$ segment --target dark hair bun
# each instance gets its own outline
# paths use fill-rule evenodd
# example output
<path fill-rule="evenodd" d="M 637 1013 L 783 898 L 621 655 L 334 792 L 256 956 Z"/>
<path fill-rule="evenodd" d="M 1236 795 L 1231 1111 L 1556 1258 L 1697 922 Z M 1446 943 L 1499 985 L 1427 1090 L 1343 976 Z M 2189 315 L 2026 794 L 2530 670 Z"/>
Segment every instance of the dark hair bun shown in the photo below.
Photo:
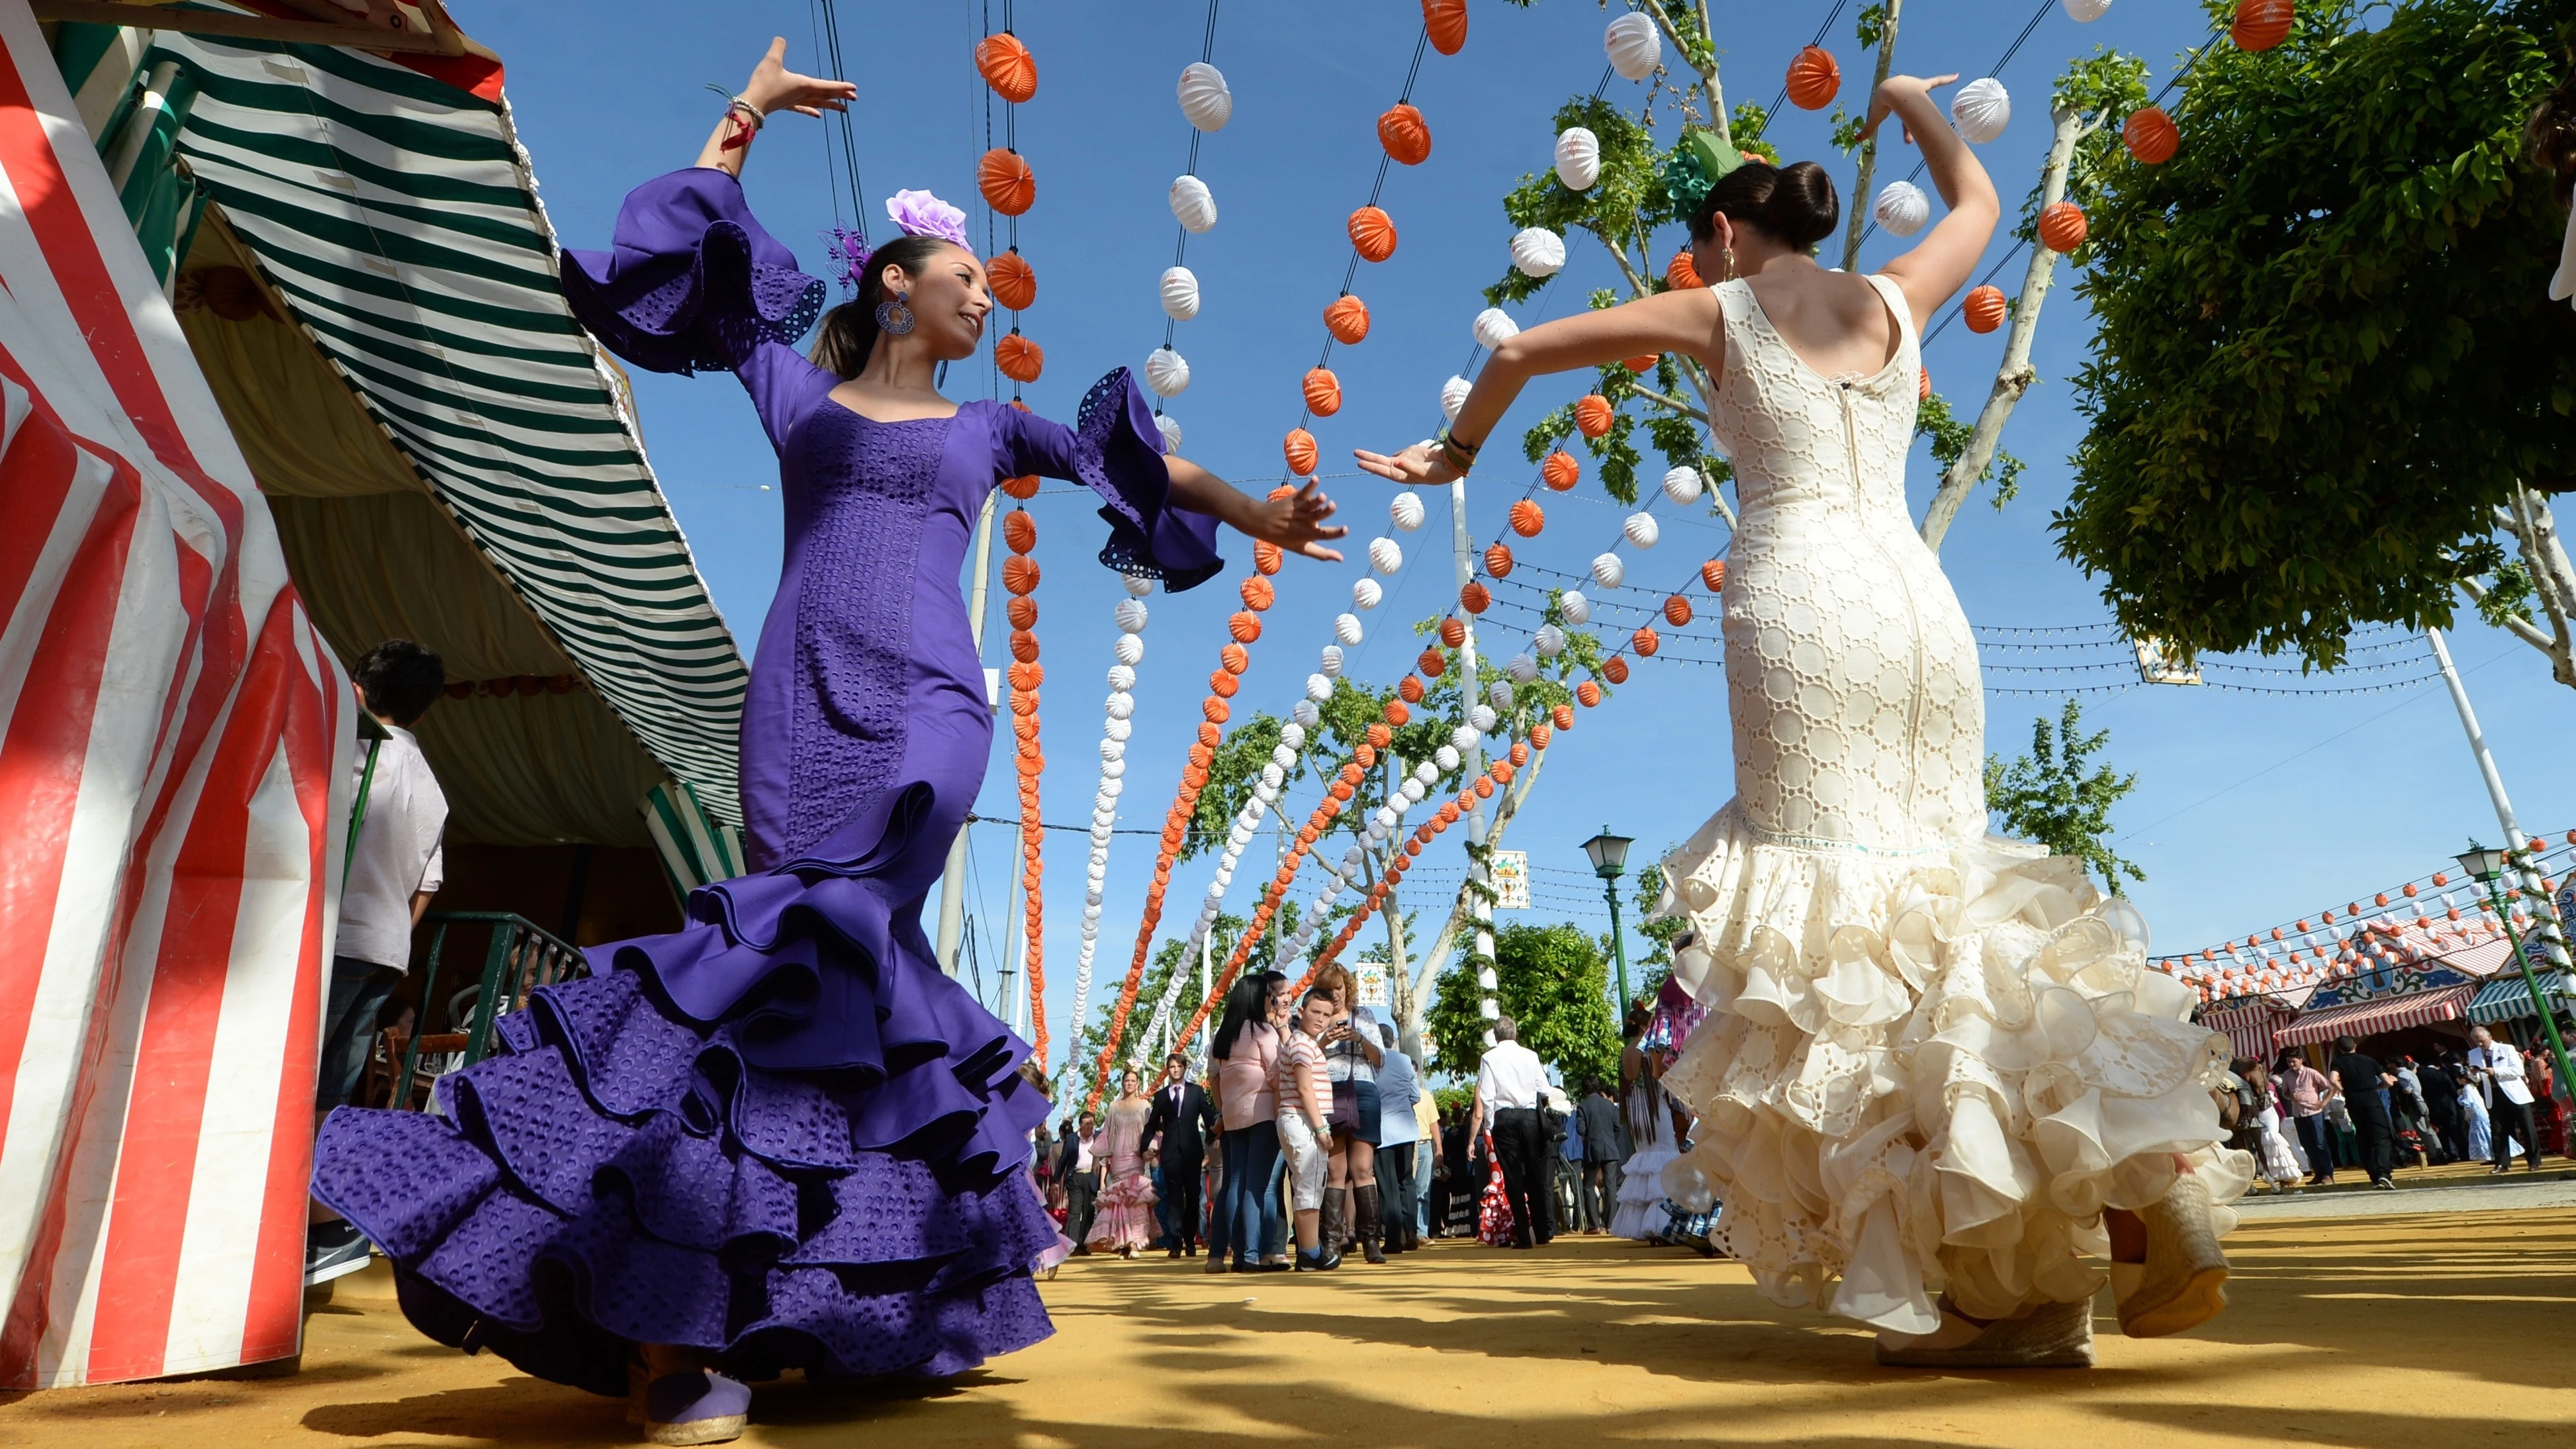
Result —
<path fill-rule="evenodd" d="M 1795 250 L 1808 250 L 1832 234 L 1840 221 L 1839 199 L 1831 176 L 1814 161 L 1799 161 L 1783 168 L 1751 159 L 1712 186 L 1691 219 L 1691 235 L 1702 240 L 1714 232 L 1714 216 L 1724 213 L 1734 225 L 1755 227 Z"/>

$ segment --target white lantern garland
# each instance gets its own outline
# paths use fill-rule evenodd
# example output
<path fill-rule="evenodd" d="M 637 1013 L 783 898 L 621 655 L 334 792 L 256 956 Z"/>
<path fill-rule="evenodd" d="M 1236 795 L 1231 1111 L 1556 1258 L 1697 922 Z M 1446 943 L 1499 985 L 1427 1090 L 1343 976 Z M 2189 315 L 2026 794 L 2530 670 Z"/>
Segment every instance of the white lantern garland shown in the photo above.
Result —
<path fill-rule="evenodd" d="M 1950 111 L 1954 127 L 1964 140 L 1980 145 L 1990 143 L 2004 132 L 2009 122 L 2011 110 L 2008 92 L 1998 79 L 1987 77 L 1973 81 L 1962 87 L 1953 100 Z"/>
<path fill-rule="evenodd" d="M 1599 141 L 1591 130 L 1577 126 L 1559 133 L 1554 150 L 1554 168 L 1561 183 L 1570 190 L 1585 191 L 1594 185 L 1599 175 Z"/>
<path fill-rule="evenodd" d="M 1517 232 L 1510 241 L 1510 250 L 1515 268 L 1532 279 L 1542 279 L 1553 275 L 1562 269 L 1567 259 L 1565 243 L 1559 234 L 1543 228 L 1531 227 Z"/>
<path fill-rule="evenodd" d="M 1212 132 L 1222 129 L 1230 119 L 1232 103 L 1230 90 L 1220 70 L 1203 60 L 1186 66 L 1181 74 L 1177 88 L 1179 103 L 1190 124 L 1199 131 Z"/>
<path fill-rule="evenodd" d="M 1183 175 L 1172 183 L 1169 194 L 1170 208 L 1184 229 L 1194 234 L 1205 233 L 1213 228 L 1218 218 L 1217 205 L 1209 189 L 1201 179 L 1194 175 Z"/>
<path fill-rule="evenodd" d="M 1177 321 L 1193 320 L 1200 310 L 1200 290 L 1194 274 L 1188 267 L 1176 265 L 1166 270 L 1160 279 L 1159 290 L 1161 303 L 1168 316 Z"/>
<path fill-rule="evenodd" d="M 1123 791 L 1125 743 L 1132 734 L 1134 664 L 1121 648 L 1120 661 L 1107 672 L 1112 691 L 1105 704 L 1104 736 L 1100 746 L 1101 767 L 1092 820 L 1078 958 L 1066 1041 L 1077 1040 L 1087 1011 L 1100 926 L 1106 871 L 1118 799 Z M 1128 575 L 1121 578 L 1128 596 L 1112 609 L 1121 647 L 1135 641 L 1141 658 L 1141 634 L 1150 617 L 1144 599 L 1156 585 L 1152 578 Z"/>
<path fill-rule="evenodd" d="M 1928 197 L 1920 188 L 1904 180 L 1891 182 L 1879 192 L 1873 204 L 1873 215 L 1880 226 L 1898 237 L 1909 237 L 1920 231 L 1929 220 L 1930 210 Z"/>
<path fill-rule="evenodd" d="M 1632 81 L 1642 80 L 1653 74 L 1660 64 L 1661 36 L 1654 19 L 1642 11 L 1633 11 L 1615 18 L 1605 30 L 1604 44 L 1610 64 L 1622 78 Z"/>

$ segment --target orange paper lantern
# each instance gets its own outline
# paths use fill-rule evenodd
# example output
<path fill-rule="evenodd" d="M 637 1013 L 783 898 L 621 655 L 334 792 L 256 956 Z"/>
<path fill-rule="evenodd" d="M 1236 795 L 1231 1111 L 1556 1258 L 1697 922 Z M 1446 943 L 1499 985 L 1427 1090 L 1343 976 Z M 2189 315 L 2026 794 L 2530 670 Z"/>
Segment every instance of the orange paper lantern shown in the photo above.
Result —
<path fill-rule="evenodd" d="M 1027 553 L 1033 548 L 1036 537 L 1036 530 L 1033 518 L 1023 510 L 1016 509 L 1005 517 L 1004 535 L 1007 548 L 1013 553 Z"/>
<path fill-rule="evenodd" d="M 1015 630 L 1010 633 L 1009 648 L 1014 658 L 1023 662 L 1033 662 L 1039 657 L 1040 645 L 1033 633 L 1025 630 Z"/>
<path fill-rule="evenodd" d="M 1248 668 L 1249 653 L 1242 645 L 1230 642 L 1220 649 L 1220 665 L 1227 674 L 1240 675 Z"/>
<path fill-rule="evenodd" d="M 1549 747 L 1552 737 L 1551 726 L 1545 723 L 1533 725 L 1529 733 L 1530 741 L 1534 748 L 1542 751 Z"/>
<path fill-rule="evenodd" d="M 1015 330 L 998 340 L 995 345 L 995 363 L 1003 375 L 1023 384 L 1036 382 L 1042 373 L 1044 357 L 1040 347 Z"/>
<path fill-rule="evenodd" d="M 1840 79 L 1838 65 L 1831 53 L 1816 44 L 1801 48 L 1788 67 L 1786 82 L 1788 99 L 1801 109 L 1818 110 L 1831 103 L 1838 93 Z"/>
<path fill-rule="evenodd" d="M 1389 215 L 1377 206 L 1367 206 L 1354 211 L 1349 218 L 1348 233 L 1354 248 L 1362 258 L 1373 263 L 1383 262 L 1393 254 L 1397 246 L 1397 233 Z"/>
<path fill-rule="evenodd" d="M 1668 597 L 1662 607 L 1663 616 L 1676 628 L 1685 627 L 1693 620 L 1693 610 L 1690 601 L 1680 593 Z"/>
<path fill-rule="evenodd" d="M 2124 124 L 2122 132 L 2124 143 L 2134 159 L 2145 165 L 2161 165 L 2178 151 L 2179 133 L 2176 124 L 2161 107 L 2149 105 L 2131 113 Z"/>
<path fill-rule="evenodd" d="M 2085 241 L 2088 229 L 2085 214 L 2074 202 L 2059 201 L 2043 209 L 2038 219 L 2037 230 L 2040 240 L 2052 250 L 2063 254 L 2072 252 Z"/>
<path fill-rule="evenodd" d="M 1507 759 L 1512 766 L 1517 767 L 1526 765 L 1529 758 L 1529 746 L 1521 742 L 1514 742 L 1507 751 Z"/>
<path fill-rule="evenodd" d="M 1467 630 L 1464 621 L 1452 616 L 1443 619 L 1439 627 L 1439 637 L 1447 647 L 1456 648 L 1463 646 L 1466 640 Z"/>
<path fill-rule="evenodd" d="M 1727 572 L 1725 563 L 1721 560 L 1712 559 L 1703 563 L 1700 572 L 1703 583 L 1712 592 L 1722 592 Z"/>
<path fill-rule="evenodd" d="M 1229 634 L 1236 643 L 1246 644 L 1257 641 L 1262 631 L 1262 622 L 1256 614 L 1246 611 L 1239 611 L 1230 616 L 1228 622 Z"/>
<path fill-rule="evenodd" d="M 1492 577 L 1499 579 L 1507 578 L 1515 566 L 1515 560 L 1509 545 L 1498 540 L 1484 551 L 1483 561 L 1486 572 Z"/>
<path fill-rule="evenodd" d="M 1239 585 L 1239 595 L 1246 607 L 1256 612 L 1265 611 L 1276 602 L 1276 587 L 1266 578 L 1256 574 L 1245 578 Z"/>
<path fill-rule="evenodd" d="M 1408 673 L 1399 683 L 1397 690 L 1399 697 L 1407 703 L 1420 703 L 1423 697 L 1424 689 L 1418 677 Z"/>
<path fill-rule="evenodd" d="M 1005 493 L 1016 500 L 1025 501 L 1035 496 L 1041 484 L 1040 475 L 1031 474 L 1005 480 L 1001 486 Z"/>
<path fill-rule="evenodd" d="M 1595 439 L 1602 437 L 1610 431 L 1615 417 L 1615 410 L 1606 398 L 1598 394 L 1590 394 L 1577 400 L 1574 414 L 1577 426 L 1585 437 Z"/>
<path fill-rule="evenodd" d="M 1927 368 L 1918 367 L 1918 401 L 1927 400 L 1931 395 L 1932 391 Z"/>
<path fill-rule="evenodd" d="M 994 211 L 1007 216 L 1019 216 L 1028 211 L 1033 203 L 1035 186 L 1033 173 L 1025 159 L 1006 147 L 986 151 L 979 162 L 977 171 L 979 190 Z"/>
<path fill-rule="evenodd" d="M 1446 668 L 1446 657 L 1438 648 L 1428 648 L 1417 658 L 1417 669 L 1423 675 L 1436 679 L 1445 674 Z"/>
<path fill-rule="evenodd" d="M 1561 703 L 1553 707 L 1551 717 L 1556 729 L 1569 730 L 1575 726 L 1575 712 L 1573 706 Z M 1545 748 L 1544 742 L 1539 747 Z"/>
<path fill-rule="evenodd" d="M 1232 699 L 1241 687 L 1240 681 L 1236 675 L 1220 669 L 1212 672 L 1209 678 L 1209 689 L 1211 694 L 1221 699 Z"/>
<path fill-rule="evenodd" d="M 1480 615 L 1491 604 L 1491 594 L 1481 581 L 1471 580 L 1460 590 L 1460 605 L 1469 614 Z"/>
<path fill-rule="evenodd" d="M 1490 799 L 1495 792 L 1495 782 L 1489 775 L 1477 777 L 1472 787 L 1475 794 L 1481 799 Z"/>
<path fill-rule="evenodd" d="M 1995 331 L 2004 321 L 2008 310 L 2007 299 L 2000 289 L 1991 285 L 1981 285 L 1971 290 L 1963 302 L 1962 313 L 1963 319 L 1971 332 L 1985 334 Z"/>
<path fill-rule="evenodd" d="M 1028 102 L 1038 90 L 1038 76 L 1034 60 L 1026 46 L 1013 35 L 1006 32 L 984 38 L 975 48 L 974 57 L 977 70 L 995 92 L 1012 105 Z"/>
<path fill-rule="evenodd" d="M 1669 287 L 1678 290 L 1695 289 L 1705 284 L 1697 272 L 1688 249 L 1684 248 L 1676 253 L 1668 263 L 1664 275 Z"/>
<path fill-rule="evenodd" d="M 1524 499 L 1513 503 L 1508 514 L 1509 525 L 1514 532 L 1524 537 L 1536 536 L 1544 526 L 1544 512 L 1535 500 Z"/>
<path fill-rule="evenodd" d="M 1011 311 L 1025 310 L 1033 305 L 1037 287 L 1033 267 L 1013 248 L 993 258 L 987 265 L 987 279 L 992 296 L 999 305 Z"/>
<path fill-rule="evenodd" d="M 1622 364 L 1630 373 L 1642 375 L 1653 370 L 1659 361 L 1660 354 L 1650 353 L 1624 359 Z"/>
<path fill-rule="evenodd" d="M 1466 0 L 1423 0 L 1424 27 L 1431 47 L 1444 56 L 1456 55 L 1463 46 L 1467 35 L 1468 19 Z"/>
<path fill-rule="evenodd" d="M 1632 651 L 1642 657 L 1652 657 L 1660 646 L 1660 637 L 1652 626 L 1643 626 L 1634 632 L 1631 639 Z"/>
<path fill-rule="evenodd" d="M 1413 166 L 1424 162 L 1431 152 L 1432 140 L 1425 118 L 1419 109 L 1409 104 L 1399 103 L 1381 115 L 1377 123 L 1377 134 L 1387 155 L 1401 165 Z"/>
<path fill-rule="evenodd" d="M 1578 700 L 1586 707 L 1597 706 L 1602 696 L 1600 686 L 1592 680 L 1584 680 L 1577 685 L 1575 693 Z"/>
<path fill-rule="evenodd" d="M 1283 448 L 1287 465 L 1292 474 L 1306 476 L 1314 474 L 1318 461 L 1318 450 L 1316 441 L 1312 434 L 1301 427 L 1290 430 L 1284 441 Z"/>
<path fill-rule="evenodd" d="M 1003 572 L 1006 591 L 1014 595 L 1024 595 L 1032 592 L 1040 580 L 1040 569 L 1034 560 L 1024 555 L 1013 555 L 1006 559 Z"/>
<path fill-rule="evenodd" d="M 1580 465 L 1572 455 L 1560 449 L 1550 453 L 1542 463 L 1542 479 L 1552 491 L 1567 491 L 1576 486 L 1580 477 Z"/>
<path fill-rule="evenodd" d="M 1615 655 L 1604 662 L 1601 670 L 1602 676 L 1614 685 L 1624 683 L 1629 676 L 1629 668 L 1624 659 Z"/>
<path fill-rule="evenodd" d="M 1392 731 L 1388 724 L 1383 721 L 1370 723 L 1364 731 L 1364 742 L 1371 749 L 1384 749 L 1392 740 Z"/>
<path fill-rule="evenodd" d="M 1225 700 L 1211 696 L 1203 701 L 1203 715 L 1207 721 L 1221 725 L 1230 718 L 1230 707 Z"/>
<path fill-rule="evenodd" d="M 1411 712 L 1402 700 L 1389 700 L 1382 709 L 1382 717 L 1389 724 L 1400 727 L 1410 723 Z"/>
<path fill-rule="evenodd" d="M 1323 316 L 1328 332 L 1337 343 L 1353 345 L 1363 341 L 1369 332 L 1370 318 L 1366 303 L 1356 296 L 1344 294 L 1324 309 Z"/>
<path fill-rule="evenodd" d="M 1258 573 L 1264 576 L 1276 575 L 1281 570 L 1284 556 L 1283 550 L 1277 545 L 1265 541 L 1255 543 L 1253 551 L 1255 566 Z"/>
<path fill-rule="evenodd" d="M 1007 616 L 1013 628 L 1024 630 L 1033 628 L 1038 616 L 1037 607 L 1033 599 L 1025 597 L 1014 597 L 1009 600 L 1006 609 Z"/>
<path fill-rule="evenodd" d="M 2240 0 L 2231 28 L 2231 38 L 2241 51 L 2260 52 L 2274 48 L 2287 38 L 2294 20 L 2293 0 Z"/>
<path fill-rule="evenodd" d="M 1306 372 L 1302 382 L 1302 392 L 1307 409 L 1318 417 L 1327 417 L 1336 413 L 1341 405 L 1341 392 L 1336 375 L 1329 368 L 1317 367 Z"/>

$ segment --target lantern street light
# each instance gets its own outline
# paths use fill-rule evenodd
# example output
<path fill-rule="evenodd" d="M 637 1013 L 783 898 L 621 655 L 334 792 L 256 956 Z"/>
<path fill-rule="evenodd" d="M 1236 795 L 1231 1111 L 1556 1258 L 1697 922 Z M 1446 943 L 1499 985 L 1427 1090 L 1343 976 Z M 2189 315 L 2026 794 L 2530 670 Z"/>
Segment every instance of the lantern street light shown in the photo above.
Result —
<path fill-rule="evenodd" d="M 2510 851 L 2484 848 L 2472 841 L 2469 850 L 2455 857 L 2465 873 L 2488 887 L 2490 904 L 2509 943 L 2549 1045 L 2561 1082 L 2576 1082 L 2570 1075 L 2569 1058 L 2549 1004 L 2520 940 L 2514 932 L 2503 877 L 2513 862 Z M 2535 915 L 2546 933 L 2550 902 L 2544 898 L 2536 904 Z M 2510 894 L 2517 898 L 2524 893 L 2518 881 Z M 2561 977 L 2562 990 L 2567 978 Z"/>
<path fill-rule="evenodd" d="M 1628 849 L 1633 843 L 1632 839 L 1611 834 L 1606 824 L 1599 834 L 1583 843 L 1583 847 L 1597 875 L 1602 878 L 1612 921 L 1612 941 L 1619 993 L 1618 1008 L 1624 1013 L 1629 1003 L 1629 990 L 1616 881 L 1623 872 Z"/>

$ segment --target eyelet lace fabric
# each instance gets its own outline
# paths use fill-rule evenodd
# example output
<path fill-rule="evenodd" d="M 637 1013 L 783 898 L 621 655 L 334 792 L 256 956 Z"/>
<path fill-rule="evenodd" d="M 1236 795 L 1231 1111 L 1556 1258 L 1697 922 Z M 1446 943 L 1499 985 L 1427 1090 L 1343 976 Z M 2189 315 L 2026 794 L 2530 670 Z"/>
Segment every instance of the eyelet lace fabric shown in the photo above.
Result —
<path fill-rule="evenodd" d="M 1661 915 L 1687 919 L 1674 975 L 1711 1012 L 1661 1083 L 1700 1116 L 1691 1147 L 1660 1172 L 1662 1191 L 1685 1206 L 1702 1193 L 1723 1204 L 1715 1238 L 1773 1299 L 1916 1334 L 1937 1327 L 1937 1290 L 1980 1318 L 2091 1295 L 2102 1279 L 2078 1254 L 2108 1255 L 2101 1210 L 2149 1204 L 2171 1184 L 2178 1154 L 2223 1203 L 2242 1195 L 2252 1163 L 2226 1149 L 2209 1089 L 2225 1069 L 2226 1039 L 2189 1023 L 2185 989 L 2145 967 L 2143 927 L 2089 884 L 2078 863 L 1984 833 L 1982 689 L 1973 639 L 1951 588 L 1906 515 L 1903 469 L 1915 422 L 1919 346 L 1902 293 L 1871 277 L 1899 326 L 1897 354 L 1871 376 L 1822 377 L 1793 352 L 1743 280 L 1718 286 L 1727 345 L 1714 425 L 1739 478 L 1741 523 L 1731 547 L 1723 622 L 1738 794 L 1666 860 Z"/>

